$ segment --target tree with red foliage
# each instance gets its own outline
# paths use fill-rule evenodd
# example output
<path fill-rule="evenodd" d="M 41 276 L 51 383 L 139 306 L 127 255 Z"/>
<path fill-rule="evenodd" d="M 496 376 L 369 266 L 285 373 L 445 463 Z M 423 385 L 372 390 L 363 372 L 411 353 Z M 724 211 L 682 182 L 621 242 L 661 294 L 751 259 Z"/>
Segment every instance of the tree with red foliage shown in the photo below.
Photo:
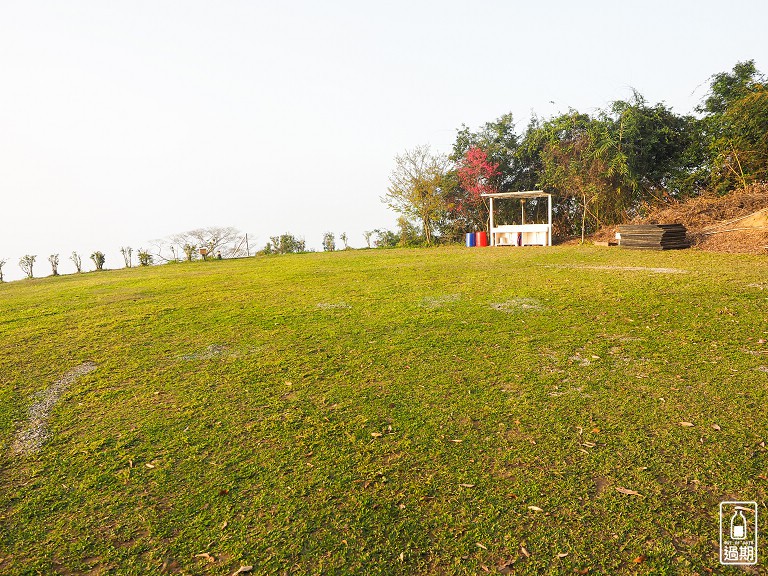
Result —
<path fill-rule="evenodd" d="M 487 193 L 492 193 L 497 191 L 493 181 L 499 174 L 499 164 L 489 161 L 487 153 L 479 147 L 472 145 L 458 163 L 456 173 L 461 189 L 455 197 L 450 210 L 457 216 L 477 226 L 484 227 L 487 207 L 481 195 Z M 481 210 L 481 206 L 485 206 L 486 210 Z"/>

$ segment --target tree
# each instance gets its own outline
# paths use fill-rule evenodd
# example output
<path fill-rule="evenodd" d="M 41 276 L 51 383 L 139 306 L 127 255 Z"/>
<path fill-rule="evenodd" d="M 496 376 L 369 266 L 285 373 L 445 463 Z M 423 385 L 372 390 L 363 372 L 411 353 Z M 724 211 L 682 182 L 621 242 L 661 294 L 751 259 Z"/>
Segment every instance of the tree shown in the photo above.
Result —
<path fill-rule="evenodd" d="M 374 241 L 375 248 L 389 248 L 396 247 L 400 242 L 400 235 L 392 231 L 384 229 L 376 229 L 373 231 L 376 235 L 376 239 Z"/>
<path fill-rule="evenodd" d="M 58 276 L 59 254 L 53 254 L 48 257 L 48 260 L 51 266 L 52 270 L 52 275 L 54 276 Z"/>
<path fill-rule="evenodd" d="M 398 245 L 404 247 L 418 245 L 420 239 L 418 230 L 409 219 L 402 215 L 397 218 L 398 236 Z"/>
<path fill-rule="evenodd" d="M 286 233 L 279 236 L 270 237 L 270 242 L 267 243 L 263 252 L 266 254 L 280 254 L 301 253 L 306 251 L 305 239 L 300 239 L 288 233 Z"/>
<path fill-rule="evenodd" d="M 519 139 L 515 132 L 514 120 L 512 113 L 508 113 L 491 122 L 487 122 L 478 130 L 473 132 L 466 125 L 462 125 L 457 134 L 450 160 L 456 164 L 461 164 L 471 149 L 481 149 L 486 155 L 486 160 L 497 168 L 493 175 L 489 177 L 487 183 L 490 188 L 496 191 L 507 191 L 520 188 L 523 172 L 520 166 L 517 154 Z"/>
<path fill-rule="evenodd" d="M 344 249 L 347 250 L 349 249 L 348 241 L 348 237 L 345 231 L 340 234 L 340 238 L 344 245 Z"/>
<path fill-rule="evenodd" d="M 193 244 L 187 243 L 183 243 L 182 249 L 185 255 L 186 261 L 190 262 L 196 259 L 197 255 L 197 247 Z"/>
<path fill-rule="evenodd" d="M 189 261 L 185 246 L 190 246 L 205 250 L 207 254 L 213 256 L 221 251 L 223 257 L 228 258 L 235 257 L 245 254 L 245 238 L 239 230 L 233 227 L 208 227 L 199 228 L 171 236 L 171 246 L 181 246 Z"/>
<path fill-rule="evenodd" d="M 132 267 L 132 257 L 133 249 L 130 247 L 121 247 L 120 251 L 124 259 L 126 269 Z"/>
<path fill-rule="evenodd" d="M 7 262 L 6 259 L 0 259 L 0 283 L 4 282 L 3 271 L 3 267 L 6 263 Z"/>
<path fill-rule="evenodd" d="M 106 259 L 104 254 L 100 251 L 95 251 L 97 252 L 92 253 L 90 257 L 94 263 L 97 271 L 101 271 Z"/>
<path fill-rule="evenodd" d="M 33 278 L 33 266 L 36 259 L 36 255 L 25 255 L 19 260 L 19 265 L 23 272 L 26 274 L 27 278 Z"/>
<path fill-rule="evenodd" d="M 745 62 L 738 62 L 730 72 L 719 73 L 712 76 L 709 93 L 698 111 L 704 113 L 703 123 L 705 135 L 709 143 L 708 150 L 712 184 L 717 191 L 724 192 L 738 185 L 744 186 L 752 182 L 768 179 L 768 79 L 757 70 L 753 59 Z"/>
<path fill-rule="evenodd" d="M 542 141 L 541 155 L 543 168 L 540 181 L 544 188 L 557 192 L 561 199 L 557 215 L 566 222 L 566 228 L 572 231 L 580 229 L 583 242 L 586 233 L 596 230 L 602 223 L 616 223 L 623 220 L 634 196 L 635 182 L 631 177 L 621 140 L 616 140 L 609 130 L 606 122 L 573 111 L 545 122 L 537 132 Z"/>
<path fill-rule="evenodd" d="M 459 186 L 455 187 L 448 206 L 451 216 L 464 224 L 464 228 L 473 229 L 485 229 L 488 216 L 488 207 L 482 194 L 497 192 L 497 178 L 500 173 L 498 164 L 490 161 L 486 152 L 477 146 L 471 146 L 458 162 L 456 170 Z"/>
<path fill-rule="evenodd" d="M 70 258 L 73 262 L 75 265 L 77 273 L 81 273 L 82 271 L 82 260 L 80 256 L 77 252 L 73 251 L 70 257 Z"/>
<path fill-rule="evenodd" d="M 367 248 L 371 248 L 371 238 L 373 235 L 375 231 L 365 231 L 363 234 L 367 247 Z"/>
<path fill-rule="evenodd" d="M 322 243 L 324 251 L 335 251 L 336 247 L 335 246 L 335 235 L 331 232 L 324 232 Z"/>
<path fill-rule="evenodd" d="M 154 260 L 153 255 L 147 250 L 139 248 L 137 254 L 138 259 L 140 266 L 148 266 L 152 264 Z"/>
<path fill-rule="evenodd" d="M 698 192 L 705 184 L 701 171 L 707 162 L 701 145 L 699 121 L 691 116 L 679 116 L 663 104 L 648 105 L 642 96 L 635 90 L 630 101 L 616 101 L 611 104 L 609 111 L 601 114 L 601 119 L 605 121 L 612 140 L 626 157 L 628 171 L 633 182 L 632 189 L 637 195 L 628 202 L 635 206 L 644 201 L 679 198 Z"/>
<path fill-rule="evenodd" d="M 424 144 L 395 157 L 395 168 L 390 176 L 390 183 L 387 194 L 382 197 L 382 201 L 405 218 L 421 221 L 425 242 L 430 245 L 433 240 L 433 233 L 445 209 L 446 184 L 449 162 L 446 156 L 432 154 L 429 146 Z"/>

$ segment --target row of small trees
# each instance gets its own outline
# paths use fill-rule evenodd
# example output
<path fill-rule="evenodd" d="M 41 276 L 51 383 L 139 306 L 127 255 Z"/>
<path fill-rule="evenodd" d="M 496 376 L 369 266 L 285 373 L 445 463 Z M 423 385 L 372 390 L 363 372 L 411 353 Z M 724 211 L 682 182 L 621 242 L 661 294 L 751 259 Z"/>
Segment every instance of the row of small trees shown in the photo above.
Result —
<path fill-rule="evenodd" d="M 37 255 L 23 255 L 19 261 L 19 266 L 27 278 L 34 278 L 34 266 L 37 259 Z M 106 257 L 104 253 L 100 251 L 96 251 L 89 256 L 94 263 L 96 271 L 101 271 L 106 261 Z M 60 254 L 52 254 L 47 257 L 53 276 L 59 276 Z M 73 251 L 69 258 L 74 263 L 77 273 L 82 273 L 82 256 L 75 251 Z M 139 263 L 145 266 L 152 263 L 152 256 L 147 252 L 141 249 L 138 251 Z M 132 248 L 121 248 L 121 252 L 126 258 L 126 266 L 130 268 L 130 257 L 132 253 Z M 0 282 L 4 282 L 3 268 L 7 261 L 6 259 L 0 259 Z"/>
<path fill-rule="evenodd" d="M 247 235 L 243 235 L 234 228 L 206 228 L 174 235 L 163 241 L 154 241 L 153 246 L 155 252 L 142 248 L 135 251 L 131 246 L 121 246 L 120 251 L 125 267 L 130 268 L 134 266 L 134 252 L 139 266 L 149 266 L 155 264 L 213 258 L 228 258 L 250 255 L 250 247 L 243 249 L 242 245 L 247 242 Z M 407 218 L 399 217 L 396 231 L 379 229 L 363 232 L 367 248 L 386 248 L 400 246 L 411 246 L 419 244 L 419 231 Z M 288 233 L 273 236 L 258 253 L 263 255 L 301 253 L 308 251 L 305 240 Z M 18 263 L 27 278 L 33 278 L 37 255 L 24 255 Z M 323 236 L 322 246 L 324 251 L 335 251 L 337 247 L 335 234 L 327 231 Z M 107 255 L 100 251 L 95 251 L 90 256 L 96 271 L 103 270 Z M 53 276 L 59 276 L 60 254 L 51 254 L 48 259 Z M 73 263 L 77 273 L 83 273 L 83 261 L 81 255 L 73 251 L 69 258 Z M 349 237 L 345 232 L 338 235 L 344 250 L 350 250 Z M 3 268 L 7 259 L 0 259 L 0 282 L 4 281 Z"/>
<path fill-rule="evenodd" d="M 540 189 L 555 194 L 554 221 L 556 234 L 563 236 L 591 233 L 603 225 L 618 224 L 640 214 L 649 203 L 669 202 L 708 192 L 722 194 L 757 181 L 768 181 L 768 79 L 756 69 L 754 61 L 738 62 L 731 71 L 711 76 L 709 90 L 693 115 L 679 115 L 663 103 L 649 104 L 637 91 L 629 101 L 617 101 L 591 115 L 573 110 L 544 120 L 534 116 L 523 133 L 517 133 L 510 113 L 473 131 L 464 125 L 458 131 L 451 155 L 434 154 L 428 146 L 419 146 L 396 157 L 388 191 L 382 200 L 408 220 L 420 224 L 422 241 L 430 244 L 437 237 L 451 241 L 458 240 L 463 232 L 486 229 L 489 210 L 482 193 Z"/>

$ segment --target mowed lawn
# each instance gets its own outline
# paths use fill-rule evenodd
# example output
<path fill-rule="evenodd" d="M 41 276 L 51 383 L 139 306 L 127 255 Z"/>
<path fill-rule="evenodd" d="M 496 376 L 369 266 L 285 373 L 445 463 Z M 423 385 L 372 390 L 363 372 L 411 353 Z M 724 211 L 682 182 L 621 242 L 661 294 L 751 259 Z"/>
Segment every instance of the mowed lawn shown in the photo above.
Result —
<path fill-rule="evenodd" d="M 757 500 L 764 523 L 768 465 L 768 258 L 695 252 L 646 252 L 590 247 L 369 250 L 177 264 L 0 284 L 0 574 L 231 574 L 246 565 L 256 574 L 744 574 L 718 565 L 719 501 Z M 32 404 L 63 375 L 87 361 L 98 367 L 73 381 L 49 413 L 47 440 L 39 451 L 18 454 L 11 448 Z M 759 549 L 761 569 L 767 567 L 768 543 Z"/>

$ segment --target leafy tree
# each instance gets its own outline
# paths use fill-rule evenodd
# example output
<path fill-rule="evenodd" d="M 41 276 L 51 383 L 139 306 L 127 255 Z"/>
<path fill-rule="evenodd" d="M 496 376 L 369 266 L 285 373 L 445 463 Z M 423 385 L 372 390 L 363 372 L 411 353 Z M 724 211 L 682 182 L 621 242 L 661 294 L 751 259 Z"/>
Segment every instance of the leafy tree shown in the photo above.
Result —
<path fill-rule="evenodd" d="M 603 223 L 615 223 L 623 220 L 631 202 L 636 184 L 631 176 L 622 144 L 610 131 L 607 123 L 573 111 L 542 124 L 539 135 L 543 142 L 541 154 L 543 170 L 540 179 L 542 186 L 557 193 L 561 199 L 557 214 L 569 230 L 580 229 L 583 242 L 586 233 L 596 230 Z"/>
<path fill-rule="evenodd" d="M 97 252 L 92 253 L 90 257 L 94 263 L 97 271 L 101 271 L 106 259 L 104 254 L 100 251 L 95 251 Z"/>
<path fill-rule="evenodd" d="M 518 159 L 517 152 L 519 145 L 519 138 L 515 132 L 514 120 L 512 113 L 507 113 L 494 121 L 486 123 L 476 131 L 470 130 L 466 125 L 462 125 L 457 134 L 450 160 L 460 166 L 467 158 L 468 153 L 473 149 L 480 149 L 486 154 L 485 160 L 491 165 L 496 165 L 496 170 L 487 179 L 486 183 L 489 189 L 496 191 L 506 191 L 519 189 L 521 177 L 521 170 Z"/>
<path fill-rule="evenodd" d="M 120 251 L 124 259 L 125 267 L 129 269 L 132 265 L 132 257 L 133 249 L 130 247 L 120 247 Z"/>
<path fill-rule="evenodd" d="M 77 252 L 73 251 L 70 257 L 70 258 L 73 262 L 75 265 L 77 273 L 81 273 L 82 271 L 82 260 L 80 256 Z"/>
<path fill-rule="evenodd" d="M 349 249 L 348 241 L 348 237 L 345 231 L 340 234 L 340 238 L 344 245 L 344 249 L 347 250 Z"/>
<path fill-rule="evenodd" d="M 744 186 L 751 182 L 768 179 L 768 79 L 757 70 L 753 59 L 745 62 L 738 62 L 730 72 L 719 73 L 712 76 L 709 93 L 698 111 L 704 114 L 703 123 L 705 135 L 709 143 L 708 150 L 712 185 L 717 191 L 724 192 L 738 185 Z"/>
<path fill-rule="evenodd" d="M 371 248 L 371 238 L 375 232 L 376 231 L 365 231 L 363 234 L 364 238 L 366 242 L 367 248 Z"/>
<path fill-rule="evenodd" d="M 384 229 L 377 229 L 373 231 L 376 235 L 376 239 L 374 241 L 375 248 L 391 248 L 397 246 L 400 242 L 400 235 L 392 231 Z"/>
<path fill-rule="evenodd" d="M 19 260 L 19 265 L 23 272 L 26 274 L 27 278 L 33 278 L 33 269 L 34 263 L 36 259 L 36 255 L 25 255 Z"/>
<path fill-rule="evenodd" d="M 413 246 L 417 246 L 423 243 L 424 239 L 420 234 L 418 228 L 409 220 L 403 216 L 397 218 L 398 236 L 398 245 L 402 247 Z"/>
<path fill-rule="evenodd" d="M 327 232 L 323 234 L 323 239 L 322 243 L 324 251 L 335 251 L 336 247 L 335 246 L 335 235 L 331 232 Z"/>
<path fill-rule="evenodd" d="M 53 254 L 48 257 L 48 260 L 51 266 L 52 270 L 52 275 L 54 276 L 58 276 L 59 254 Z"/>
<path fill-rule="evenodd" d="M 446 176 L 449 166 L 449 162 L 446 156 L 432 154 L 429 146 L 425 144 L 395 157 L 395 168 L 390 176 L 390 183 L 387 194 L 381 198 L 388 206 L 406 218 L 421 221 L 425 243 L 432 244 L 433 234 L 445 209 L 445 186 L 448 181 Z"/>
<path fill-rule="evenodd" d="M 488 205 L 482 194 L 495 192 L 500 172 L 498 163 L 491 162 L 486 151 L 479 147 L 473 146 L 468 149 L 464 156 L 460 158 L 455 171 L 459 186 L 454 186 L 450 195 L 447 208 L 453 220 L 461 223 L 463 230 L 481 230 L 486 228 L 488 216 Z"/>
<path fill-rule="evenodd" d="M 270 237 L 270 241 L 264 249 L 264 254 L 280 254 L 299 253 L 306 252 L 306 247 L 305 240 L 297 238 L 289 233 L 286 233 L 279 236 Z"/>
<path fill-rule="evenodd" d="M 190 262 L 196 259 L 197 255 L 197 247 L 193 244 L 187 243 L 183 243 L 182 249 L 185 255 L 186 261 Z"/>
<path fill-rule="evenodd" d="M 636 196 L 627 200 L 630 205 L 638 205 L 641 201 L 676 198 L 692 194 L 701 189 L 704 183 L 701 170 L 707 162 L 701 146 L 699 122 L 694 117 L 676 115 L 671 109 L 660 103 L 652 106 L 648 105 L 643 97 L 635 90 L 631 101 L 614 101 L 608 112 L 600 115 L 618 149 L 625 156 L 629 177 L 632 181 L 631 190 Z"/>
<path fill-rule="evenodd" d="M 139 248 L 137 252 L 137 255 L 140 266 L 149 266 L 154 263 L 154 258 L 152 254 L 147 250 Z"/>

